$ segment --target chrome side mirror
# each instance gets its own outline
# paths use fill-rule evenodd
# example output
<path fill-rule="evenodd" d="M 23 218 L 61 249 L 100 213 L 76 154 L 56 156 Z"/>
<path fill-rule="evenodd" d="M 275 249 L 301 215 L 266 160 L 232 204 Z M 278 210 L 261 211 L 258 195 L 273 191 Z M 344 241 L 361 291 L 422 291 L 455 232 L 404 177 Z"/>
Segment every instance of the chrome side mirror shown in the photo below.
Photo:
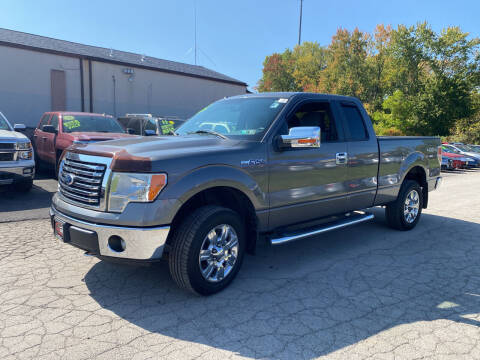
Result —
<path fill-rule="evenodd" d="M 290 130 L 288 135 L 281 135 L 279 139 L 279 147 L 282 148 L 316 148 L 320 147 L 321 133 L 320 127 L 294 127 L 290 129 Z"/>
<path fill-rule="evenodd" d="M 14 124 L 14 130 L 18 132 L 21 132 L 26 130 L 26 126 L 23 124 Z"/>

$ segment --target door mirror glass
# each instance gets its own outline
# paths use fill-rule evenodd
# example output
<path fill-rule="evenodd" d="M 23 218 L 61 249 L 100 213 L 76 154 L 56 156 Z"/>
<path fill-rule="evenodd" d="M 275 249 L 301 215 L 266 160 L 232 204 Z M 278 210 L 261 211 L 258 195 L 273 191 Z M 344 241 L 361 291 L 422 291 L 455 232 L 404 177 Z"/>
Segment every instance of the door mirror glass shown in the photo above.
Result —
<path fill-rule="evenodd" d="M 14 130 L 20 132 L 21 132 L 26 130 L 26 126 L 23 124 L 14 124 Z"/>
<path fill-rule="evenodd" d="M 149 129 L 145 129 L 144 131 L 144 135 L 147 136 L 155 136 L 156 134 L 157 133 L 153 130 Z"/>
<path fill-rule="evenodd" d="M 54 126 L 50 125 L 45 125 L 42 127 L 42 131 L 49 133 L 57 134 L 55 133 L 57 132 Z"/>
<path fill-rule="evenodd" d="M 279 148 L 316 148 L 320 147 L 321 131 L 320 127 L 294 127 L 289 130 L 289 135 L 280 135 L 279 140 Z"/>
<path fill-rule="evenodd" d="M 126 131 L 127 134 L 132 134 L 133 136 L 136 132 L 135 129 L 131 128 L 127 128 Z"/>

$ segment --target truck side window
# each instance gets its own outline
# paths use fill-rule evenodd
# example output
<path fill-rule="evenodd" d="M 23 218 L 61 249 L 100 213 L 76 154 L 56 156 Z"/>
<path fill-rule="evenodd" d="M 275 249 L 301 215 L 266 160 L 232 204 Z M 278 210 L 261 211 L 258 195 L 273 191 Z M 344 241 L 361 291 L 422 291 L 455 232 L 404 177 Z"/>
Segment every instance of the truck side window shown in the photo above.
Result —
<path fill-rule="evenodd" d="M 314 102 L 310 103 L 304 104 L 295 110 L 295 111 L 287 120 L 288 131 L 282 131 L 286 133 L 293 127 L 308 127 L 313 126 L 321 128 L 321 142 L 333 142 L 338 140 L 338 136 L 334 120 L 330 108 L 330 104 L 327 102 Z"/>
<path fill-rule="evenodd" d="M 52 120 L 51 118 L 50 125 L 52 125 L 58 132 L 58 115 L 53 115 Z"/>
<path fill-rule="evenodd" d="M 346 105 L 342 104 L 341 106 L 345 119 L 348 130 L 349 136 L 349 141 L 360 141 L 368 139 L 368 133 L 365 124 L 361 115 L 358 109 L 355 105 Z"/>
<path fill-rule="evenodd" d="M 43 116 L 41 120 L 39 125 L 39 129 L 42 130 L 43 126 L 48 124 L 49 118 L 50 118 L 50 114 L 47 114 Z"/>

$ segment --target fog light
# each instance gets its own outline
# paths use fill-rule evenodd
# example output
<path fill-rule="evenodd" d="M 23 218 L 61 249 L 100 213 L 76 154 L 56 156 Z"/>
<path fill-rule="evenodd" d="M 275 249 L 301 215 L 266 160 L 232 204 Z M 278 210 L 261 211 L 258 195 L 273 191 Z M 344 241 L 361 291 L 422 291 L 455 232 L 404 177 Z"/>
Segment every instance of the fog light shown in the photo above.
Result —
<path fill-rule="evenodd" d="M 108 239 L 108 245 L 111 250 L 115 252 L 122 252 L 124 251 L 126 247 L 126 243 L 121 237 L 114 235 Z"/>
<path fill-rule="evenodd" d="M 23 174 L 32 174 L 33 170 L 33 168 L 24 168 L 23 170 Z"/>

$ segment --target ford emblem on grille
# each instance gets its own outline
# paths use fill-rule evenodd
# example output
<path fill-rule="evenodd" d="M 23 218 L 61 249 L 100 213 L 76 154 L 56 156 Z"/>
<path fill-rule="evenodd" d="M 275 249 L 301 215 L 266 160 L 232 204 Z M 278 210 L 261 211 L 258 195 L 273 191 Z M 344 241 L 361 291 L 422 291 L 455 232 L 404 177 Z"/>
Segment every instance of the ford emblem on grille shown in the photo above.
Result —
<path fill-rule="evenodd" d="M 75 177 L 74 176 L 70 174 L 65 174 L 63 178 L 66 185 L 70 185 L 69 186 L 73 184 L 75 180 Z"/>

